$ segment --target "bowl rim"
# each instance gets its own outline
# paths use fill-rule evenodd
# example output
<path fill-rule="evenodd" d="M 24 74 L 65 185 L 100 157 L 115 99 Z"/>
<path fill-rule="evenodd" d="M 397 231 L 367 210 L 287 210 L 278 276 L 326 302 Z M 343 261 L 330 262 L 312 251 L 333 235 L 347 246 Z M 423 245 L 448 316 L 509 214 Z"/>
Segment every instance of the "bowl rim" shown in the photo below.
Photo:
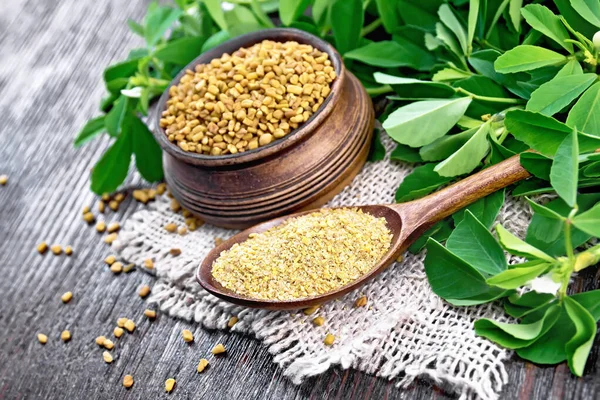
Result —
<path fill-rule="evenodd" d="M 341 56 L 331 44 L 312 34 L 293 28 L 271 28 L 248 33 L 231 39 L 201 54 L 183 68 L 172 80 L 159 99 L 154 116 L 154 128 L 152 132 L 155 138 L 163 150 L 177 159 L 189 164 L 211 167 L 226 166 L 247 163 L 271 156 L 301 141 L 313 132 L 328 116 L 337 102 L 342 91 L 346 75 L 346 71 Z M 291 132 L 283 138 L 277 140 L 266 146 L 244 152 L 231 155 L 215 156 L 186 152 L 170 141 L 160 124 L 161 115 L 169 98 L 169 90 L 171 86 L 176 85 L 189 69 L 194 69 L 197 64 L 205 64 L 225 53 L 231 53 L 240 48 L 250 46 L 263 40 L 284 41 L 296 41 L 303 44 L 309 44 L 323 52 L 327 53 L 337 75 L 331 86 L 331 91 L 321 106 L 303 125 Z"/>

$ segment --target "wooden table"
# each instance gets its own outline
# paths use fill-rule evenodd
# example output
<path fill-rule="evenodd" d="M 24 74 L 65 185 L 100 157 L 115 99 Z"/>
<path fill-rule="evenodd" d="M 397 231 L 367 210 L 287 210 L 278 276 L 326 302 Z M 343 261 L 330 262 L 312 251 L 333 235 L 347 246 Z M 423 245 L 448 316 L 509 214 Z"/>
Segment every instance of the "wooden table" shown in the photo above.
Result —
<path fill-rule="evenodd" d="M 105 65 L 125 57 L 129 49 L 143 42 L 127 30 L 126 18 L 140 19 L 149 1 L 144 0 L 68 0 L 58 1 L 10 0 L 0 2 L 0 107 L 3 119 L 0 129 L 0 174 L 9 174 L 9 182 L 0 191 L 0 399 L 97 399 L 130 398 L 275 399 L 313 398 L 318 399 L 447 398 L 448 394 L 441 388 L 423 379 L 401 391 L 391 382 L 351 370 L 333 369 L 298 386 L 293 385 L 272 362 L 265 346 L 252 338 L 216 331 L 209 331 L 163 316 L 151 323 L 140 317 L 145 304 L 136 294 L 141 284 L 152 284 L 153 278 L 139 271 L 115 277 L 101 262 L 111 250 L 100 243 L 99 236 L 81 220 L 82 206 L 93 204 L 95 198 L 88 190 L 90 169 L 108 143 L 105 137 L 81 149 L 73 149 L 72 138 L 88 117 L 96 115 L 98 102 L 104 91 L 100 77 Z M 584 379 L 573 378 L 566 365 L 543 368 L 517 360 L 507 363 L 510 381 L 501 397 L 508 399 L 600 399 L 600 342 L 597 338 Z M 120 316 L 134 317 L 138 323 L 135 333 L 119 339 L 114 351 L 115 361 L 110 365 L 105 364 L 93 339 L 100 334 L 110 336 L 116 320 Z M 195 370 L 200 355 L 208 352 L 216 342 L 224 342 L 230 350 L 228 356 L 210 367 L 207 373 L 198 376 Z M 75 252 L 72 257 L 37 254 L 35 247 L 43 241 L 73 246 Z M 128 199 L 117 213 L 108 214 L 107 220 L 124 221 L 141 206 Z M 597 271 L 590 271 L 574 285 L 576 290 L 597 288 Z M 197 340 L 190 346 L 182 345 L 180 333 L 183 328 L 192 329 Z M 177 387 L 170 397 L 164 393 L 164 380 L 176 376 Z M 135 385 L 130 391 L 120 385 L 125 374 L 134 375 Z M 58 339 L 62 329 L 69 329 L 74 337 L 66 344 Z M 60 295 L 71 290 L 75 296 L 69 304 L 61 304 Z M 49 341 L 44 347 L 35 339 L 38 332 L 48 334 Z"/>

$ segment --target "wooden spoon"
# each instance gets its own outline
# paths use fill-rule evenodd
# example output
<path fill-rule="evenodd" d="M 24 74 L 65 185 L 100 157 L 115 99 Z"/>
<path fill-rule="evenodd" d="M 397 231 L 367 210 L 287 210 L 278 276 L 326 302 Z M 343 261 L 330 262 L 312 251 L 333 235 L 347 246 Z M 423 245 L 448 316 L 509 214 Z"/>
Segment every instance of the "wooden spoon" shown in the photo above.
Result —
<path fill-rule="evenodd" d="M 245 241 L 251 233 L 260 233 L 278 225 L 290 218 L 314 212 L 315 210 L 300 212 L 268 221 L 245 230 L 225 241 L 210 252 L 199 267 L 196 278 L 205 290 L 229 302 L 250 307 L 281 310 L 304 308 L 320 304 L 341 296 L 355 289 L 374 277 L 395 261 L 416 239 L 434 224 L 475 201 L 503 188 L 528 177 L 529 173 L 520 165 L 519 156 L 517 155 L 481 171 L 437 192 L 420 199 L 404 203 L 385 205 L 351 206 L 377 217 L 385 217 L 388 228 L 394 233 L 389 251 L 372 270 L 354 281 L 334 291 L 313 297 L 284 301 L 257 299 L 238 294 L 224 287 L 214 279 L 211 272 L 213 264 L 222 251 L 229 249 L 232 245 Z"/>

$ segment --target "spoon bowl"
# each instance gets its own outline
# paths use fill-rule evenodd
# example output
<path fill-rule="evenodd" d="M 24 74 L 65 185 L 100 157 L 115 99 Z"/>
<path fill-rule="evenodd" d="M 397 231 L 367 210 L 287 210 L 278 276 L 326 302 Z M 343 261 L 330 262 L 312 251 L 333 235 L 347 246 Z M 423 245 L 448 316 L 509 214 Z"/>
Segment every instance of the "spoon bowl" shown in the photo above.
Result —
<path fill-rule="evenodd" d="M 356 280 L 329 292 L 315 296 L 290 300 L 269 300 L 253 298 L 239 294 L 222 286 L 212 275 L 212 266 L 222 252 L 231 248 L 234 244 L 244 242 L 253 233 L 261 233 L 281 224 L 286 220 L 315 212 L 315 210 L 305 211 L 281 217 L 256 225 L 237 234 L 212 249 L 203 261 L 197 271 L 197 279 L 203 288 L 214 295 L 233 303 L 249 307 L 276 310 L 287 310 L 304 308 L 321 304 L 341 296 L 359 287 L 380 273 L 391 264 L 421 235 L 434 224 L 475 201 L 503 188 L 528 177 L 529 173 L 520 165 L 519 156 L 516 155 L 435 193 L 420 199 L 400 204 L 353 206 L 339 208 L 355 208 L 373 216 L 385 218 L 387 227 L 393 234 L 389 250 L 371 270 Z"/>

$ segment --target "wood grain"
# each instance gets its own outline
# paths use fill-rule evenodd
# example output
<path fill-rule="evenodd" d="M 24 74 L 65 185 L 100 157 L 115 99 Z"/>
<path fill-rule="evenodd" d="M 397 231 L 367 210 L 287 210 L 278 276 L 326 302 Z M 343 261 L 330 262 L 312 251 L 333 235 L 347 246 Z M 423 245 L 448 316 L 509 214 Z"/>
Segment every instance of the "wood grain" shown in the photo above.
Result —
<path fill-rule="evenodd" d="M 434 399 L 454 398 L 424 379 L 414 382 L 408 389 L 400 390 L 391 382 L 351 370 L 331 370 L 298 386 L 291 384 L 274 365 L 266 349 L 257 340 L 239 335 L 205 330 L 161 315 L 152 324 L 141 318 L 145 303 L 136 295 L 139 286 L 153 283 L 153 278 L 139 271 L 114 277 L 101 262 L 111 251 L 99 243 L 100 237 L 81 220 L 81 208 L 94 200 L 88 189 L 89 169 L 109 143 L 105 138 L 78 150 L 72 149 L 72 138 L 88 117 L 96 115 L 98 100 L 104 93 L 100 78 L 103 67 L 126 56 L 129 49 L 143 42 L 128 32 L 125 22 L 129 17 L 140 20 L 149 1 L 121 1 L 66 0 L 62 1 L 12 0 L 0 2 L 0 106 L 4 120 L 0 128 L 0 174 L 9 174 L 9 184 L 0 190 L 0 399 L 304 399 Z M 592 399 L 600 397 L 600 343 L 597 338 L 583 379 L 573 378 L 564 366 L 539 367 L 516 360 L 507 364 L 510 383 L 504 389 L 501 399 L 556 399 Z M 116 340 L 113 365 L 105 364 L 93 340 L 98 334 L 110 334 L 119 316 L 129 316 L 139 323 L 135 333 Z M 219 340 L 231 350 L 227 356 L 212 364 L 202 376 L 195 372 L 197 362 Z M 71 258 L 37 254 L 35 247 L 41 240 L 73 245 L 75 252 Z M 590 290 L 598 287 L 597 270 L 590 270 L 576 278 L 574 290 Z M 107 214 L 107 220 L 125 220 L 141 206 L 127 199 L 118 213 Z M 190 346 L 182 342 L 180 334 L 185 327 L 194 331 L 196 342 Z M 175 376 L 178 384 L 172 394 L 164 394 L 164 379 Z M 125 374 L 133 374 L 135 381 L 133 388 L 126 391 L 120 384 Z M 65 345 L 58 339 L 61 329 L 71 329 L 73 340 Z M 34 337 L 39 330 L 49 336 L 49 343 L 42 347 Z M 60 300 L 60 294 L 73 290 L 74 299 L 65 306 Z"/>

